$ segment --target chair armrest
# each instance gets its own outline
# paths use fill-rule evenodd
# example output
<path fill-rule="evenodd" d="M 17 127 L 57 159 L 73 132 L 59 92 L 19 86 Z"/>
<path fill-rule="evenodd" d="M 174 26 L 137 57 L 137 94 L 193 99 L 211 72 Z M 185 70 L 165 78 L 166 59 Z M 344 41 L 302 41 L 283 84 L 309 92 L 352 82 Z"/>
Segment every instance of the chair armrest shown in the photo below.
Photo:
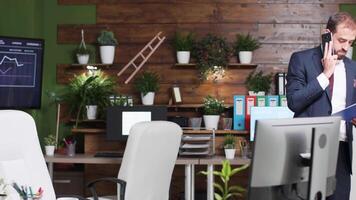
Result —
<path fill-rule="evenodd" d="M 89 199 L 76 195 L 57 195 L 56 199 L 59 200 L 61 199 L 59 198 L 71 198 L 79 200 L 89 200 Z"/>
<path fill-rule="evenodd" d="M 125 193 L 126 183 L 125 181 L 117 178 L 109 177 L 105 177 L 107 178 L 103 178 L 97 179 L 88 183 L 87 186 L 91 192 L 93 196 L 94 200 L 98 200 L 98 196 L 96 192 L 95 185 L 96 183 L 100 182 L 109 181 L 107 182 L 112 182 L 116 183 L 120 185 L 120 195 L 119 200 L 124 200 Z"/>

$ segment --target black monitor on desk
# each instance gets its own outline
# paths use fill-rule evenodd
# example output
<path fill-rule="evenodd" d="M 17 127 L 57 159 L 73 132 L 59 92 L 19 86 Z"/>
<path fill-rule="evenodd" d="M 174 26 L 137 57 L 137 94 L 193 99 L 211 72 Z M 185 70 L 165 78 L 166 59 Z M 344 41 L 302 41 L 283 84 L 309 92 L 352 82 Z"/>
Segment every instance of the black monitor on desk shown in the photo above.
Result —
<path fill-rule="evenodd" d="M 337 159 L 339 142 L 339 134 L 340 118 L 336 117 L 319 117 L 315 118 L 301 118 L 289 119 L 267 120 L 258 120 L 256 126 L 256 136 L 253 155 L 249 187 L 249 200 L 283 200 L 288 199 L 292 200 L 309 199 L 314 199 L 313 192 L 321 190 L 322 199 L 332 194 L 335 188 L 335 176 Z"/>
<path fill-rule="evenodd" d="M 167 112 L 167 106 L 134 106 L 130 107 L 126 106 L 114 106 L 107 109 L 106 128 L 107 132 L 106 135 L 108 140 L 127 140 L 129 133 L 131 127 L 135 124 L 139 122 L 145 121 L 149 121 L 166 120 Z"/>

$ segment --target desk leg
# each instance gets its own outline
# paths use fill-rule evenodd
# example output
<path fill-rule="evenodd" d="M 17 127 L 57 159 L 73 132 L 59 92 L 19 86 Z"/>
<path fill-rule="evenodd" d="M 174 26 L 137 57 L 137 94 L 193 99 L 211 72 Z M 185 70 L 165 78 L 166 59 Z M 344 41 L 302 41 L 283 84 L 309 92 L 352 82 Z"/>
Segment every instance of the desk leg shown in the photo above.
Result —
<path fill-rule="evenodd" d="M 194 165 L 192 164 L 189 164 L 185 165 L 185 200 L 194 200 Z"/>
<path fill-rule="evenodd" d="M 214 181 L 214 176 L 213 174 L 214 166 L 210 164 L 208 165 L 207 166 L 207 173 L 208 171 L 207 180 L 207 200 L 214 200 L 214 189 L 213 185 Z"/>
<path fill-rule="evenodd" d="M 49 162 L 47 163 L 50 176 L 51 180 L 53 180 L 53 162 Z"/>

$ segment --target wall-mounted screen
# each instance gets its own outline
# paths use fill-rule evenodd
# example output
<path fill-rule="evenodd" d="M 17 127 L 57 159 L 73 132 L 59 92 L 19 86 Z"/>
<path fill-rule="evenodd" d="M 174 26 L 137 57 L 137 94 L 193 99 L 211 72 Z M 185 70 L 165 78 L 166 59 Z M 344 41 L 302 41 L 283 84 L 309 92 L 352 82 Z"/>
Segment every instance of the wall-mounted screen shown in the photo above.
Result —
<path fill-rule="evenodd" d="M 40 39 L 5 37 L 0 36 L 0 108 L 40 108 L 41 104 L 41 88 L 43 64 L 44 40 Z"/>

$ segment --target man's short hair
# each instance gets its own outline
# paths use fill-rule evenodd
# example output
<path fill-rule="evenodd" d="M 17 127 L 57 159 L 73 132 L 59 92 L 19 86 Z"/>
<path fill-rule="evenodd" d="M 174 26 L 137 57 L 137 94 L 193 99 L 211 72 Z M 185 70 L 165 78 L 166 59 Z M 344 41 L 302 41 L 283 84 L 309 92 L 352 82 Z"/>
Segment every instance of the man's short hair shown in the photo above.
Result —
<path fill-rule="evenodd" d="M 343 24 L 348 28 L 355 29 L 356 27 L 356 23 L 352 16 L 349 13 L 345 12 L 339 12 L 329 17 L 326 28 L 328 29 L 333 33 L 337 32 L 336 31 L 336 29 L 339 24 Z"/>

